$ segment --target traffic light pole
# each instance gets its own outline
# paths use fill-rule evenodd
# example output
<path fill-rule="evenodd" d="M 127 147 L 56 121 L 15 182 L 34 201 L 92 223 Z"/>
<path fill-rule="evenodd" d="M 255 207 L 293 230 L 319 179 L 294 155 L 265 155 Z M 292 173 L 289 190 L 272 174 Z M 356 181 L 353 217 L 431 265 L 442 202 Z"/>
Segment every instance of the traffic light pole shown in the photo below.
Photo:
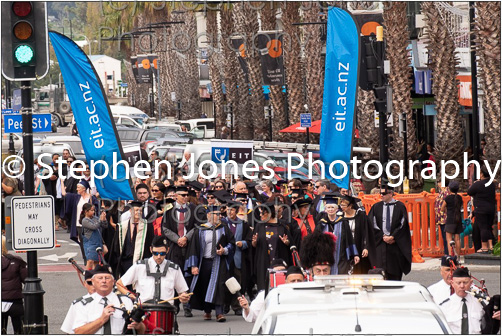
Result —
<path fill-rule="evenodd" d="M 386 110 L 379 109 L 379 127 L 380 149 L 380 162 L 383 164 L 387 163 L 389 159 L 388 154 L 388 142 L 387 119 L 387 115 L 388 105 Z M 384 71 L 384 66 L 383 62 L 384 58 L 384 44 L 383 39 L 380 42 L 379 40 L 375 41 L 376 51 L 377 56 L 378 54 L 377 63 L 378 71 L 380 71 L 382 75 Z M 384 83 L 384 76 L 380 75 L 377 77 L 378 81 L 378 87 L 387 86 L 386 80 Z"/>
<path fill-rule="evenodd" d="M 24 334 L 48 334 L 47 322 L 44 318 L 44 313 L 43 296 L 45 292 L 41 285 L 41 280 L 38 276 L 37 251 L 27 251 L 28 276 L 25 280 L 25 286 L 23 291 L 25 308 L 24 319 Z M 22 120 L 24 164 L 25 197 L 34 195 L 34 165 L 32 116 L 31 93 L 31 81 L 21 81 Z"/>

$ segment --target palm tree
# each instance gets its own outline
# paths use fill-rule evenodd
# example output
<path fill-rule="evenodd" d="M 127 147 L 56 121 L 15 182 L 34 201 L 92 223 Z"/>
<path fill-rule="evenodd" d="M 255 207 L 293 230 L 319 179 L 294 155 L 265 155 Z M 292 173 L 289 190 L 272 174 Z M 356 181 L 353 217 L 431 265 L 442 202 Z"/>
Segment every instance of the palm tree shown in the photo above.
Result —
<path fill-rule="evenodd" d="M 388 77 L 389 83 L 392 88 L 393 116 L 393 135 L 390 150 L 390 158 L 400 160 L 402 159 L 407 160 L 415 157 L 417 149 L 415 145 L 416 141 L 415 124 L 412 117 L 411 80 L 411 70 L 407 49 L 409 37 L 407 21 L 402 19 L 406 17 L 407 2 L 392 2 L 392 6 L 386 3 L 383 14 L 384 20 L 386 43 L 386 55 L 391 65 L 391 70 Z M 403 139 L 399 133 L 399 114 L 405 113 L 407 117 L 407 142 L 413 146 L 408 146 L 408 158 L 404 158 Z"/>
<path fill-rule="evenodd" d="M 234 119 L 234 131 L 236 139 L 253 139 L 253 124 L 249 114 L 250 97 L 249 95 L 248 84 L 245 79 L 245 75 L 241 68 L 234 48 L 231 44 L 231 36 L 235 33 L 234 14 L 234 8 L 230 5 L 223 7 L 220 13 L 221 17 L 221 35 L 222 47 L 224 83 L 225 83 L 227 103 L 232 107 Z"/>
<path fill-rule="evenodd" d="M 304 106 L 305 102 L 303 88 L 303 82 L 302 63 L 300 39 L 301 33 L 299 26 L 293 24 L 300 22 L 300 2 L 281 2 L 281 7 L 284 36 L 284 65 L 286 73 L 287 92 L 289 111 L 289 121 L 291 125 L 300 122 L 300 114 L 305 112 Z M 288 139 L 298 141 L 298 136 L 292 136 Z"/>
<path fill-rule="evenodd" d="M 372 149 L 372 153 L 365 156 L 365 159 L 370 160 L 372 159 L 379 160 L 379 139 L 378 128 L 375 127 L 375 118 L 374 114 L 375 110 L 374 104 L 375 98 L 374 92 L 371 90 L 366 91 L 359 89 L 358 96 L 357 121 L 357 128 L 362 131 L 359 134 L 358 145 L 364 147 L 368 147 Z"/>
<path fill-rule="evenodd" d="M 427 47 L 429 59 L 429 67 L 432 71 L 433 75 L 433 92 L 435 96 L 435 101 L 437 113 L 437 138 L 435 146 L 436 150 L 436 162 L 441 162 L 441 160 L 453 160 L 457 162 L 462 162 L 463 142 L 463 134 L 462 125 L 459 112 L 458 93 L 456 74 L 455 45 L 451 36 L 448 31 L 447 24 L 441 20 L 441 16 L 434 2 L 422 2 L 422 11 L 427 22 Z M 444 170 L 451 175 L 454 168 L 453 165 L 447 165 Z M 438 165 L 438 178 L 440 169 Z"/>
<path fill-rule="evenodd" d="M 307 103 L 309 107 L 309 112 L 312 113 L 312 120 L 320 120 L 322 115 L 324 71 L 323 60 L 321 52 L 322 50 L 322 44 L 320 31 L 321 25 L 313 24 L 308 24 L 303 27 L 306 44 L 304 47 L 305 53 L 305 70 L 306 83 Z M 318 2 L 309 2 L 304 3 L 304 7 L 309 9 L 304 12 L 303 20 L 309 23 L 319 22 L 320 7 Z"/>
<path fill-rule="evenodd" d="M 244 36 L 246 49 L 246 60 L 248 68 L 248 75 L 250 83 L 251 93 L 251 100 L 250 113 L 253 119 L 253 139 L 261 140 L 267 137 L 267 125 L 264 121 L 264 102 L 262 84 L 262 75 L 260 65 L 260 61 L 258 53 L 254 49 L 254 38 L 259 29 L 258 16 L 258 12 L 253 8 L 255 3 L 242 2 L 234 5 L 234 19 L 236 23 L 237 31 L 241 32 Z"/>
<path fill-rule="evenodd" d="M 484 97 L 483 104 L 485 123 L 485 134 L 486 146 L 484 150 L 484 155 L 492 166 L 500 159 L 501 148 L 500 145 L 500 127 L 501 109 L 500 105 L 501 89 L 500 59 L 501 51 L 500 41 L 501 37 L 501 28 L 500 24 L 501 16 L 500 2 L 483 2 L 477 1 L 476 6 L 477 13 L 475 25 L 476 33 L 476 50 L 479 57 L 479 66 L 480 70 L 478 75 L 483 86 Z"/>

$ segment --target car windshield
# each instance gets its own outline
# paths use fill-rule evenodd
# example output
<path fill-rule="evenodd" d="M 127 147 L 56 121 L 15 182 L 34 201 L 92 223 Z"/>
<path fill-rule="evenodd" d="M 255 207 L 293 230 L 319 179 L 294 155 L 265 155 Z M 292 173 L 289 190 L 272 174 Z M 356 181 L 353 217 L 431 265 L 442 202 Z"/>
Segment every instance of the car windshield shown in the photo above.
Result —
<path fill-rule="evenodd" d="M 352 308 L 346 309 L 324 309 L 313 311 L 301 311 L 272 315 L 263 322 L 262 326 L 261 333 L 266 334 L 353 334 L 356 330 L 356 325 L 360 325 L 360 332 L 364 334 L 443 334 L 447 333 L 447 329 L 442 323 L 437 315 L 428 311 L 408 309 L 375 309 L 375 307 L 360 308 L 357 310 Z M 382 321 L 390 321 L 394 321 L 391 323 L 382 323 Z"/>

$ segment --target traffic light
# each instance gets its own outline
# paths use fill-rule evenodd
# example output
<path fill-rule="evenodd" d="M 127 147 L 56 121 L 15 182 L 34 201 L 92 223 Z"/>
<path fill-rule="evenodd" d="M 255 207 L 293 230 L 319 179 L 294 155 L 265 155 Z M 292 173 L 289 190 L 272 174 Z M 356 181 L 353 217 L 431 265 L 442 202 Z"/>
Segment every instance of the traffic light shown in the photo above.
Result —
<path fill-rule="evenodd" d="M 2 74 L 9 80 L 15 81 L 34 80 L 42 78 L 47 74 L 49 67 L 48 44 L 47 14 L 45 2 L 26 2 L 2 2 L 1 6 L 2 14 L 1 32 L 2 60 Z"/>
<path fill-rule="evenodd" d="M 376 52 L 374 44 L 374 35 L 370 36 L 360 36 L 361 50 L 360 72 L 359 79 L 359 84 L 360 88 L 366 91 L 373 89 L 374 84 L 376 84 L 378 76 Z"/>

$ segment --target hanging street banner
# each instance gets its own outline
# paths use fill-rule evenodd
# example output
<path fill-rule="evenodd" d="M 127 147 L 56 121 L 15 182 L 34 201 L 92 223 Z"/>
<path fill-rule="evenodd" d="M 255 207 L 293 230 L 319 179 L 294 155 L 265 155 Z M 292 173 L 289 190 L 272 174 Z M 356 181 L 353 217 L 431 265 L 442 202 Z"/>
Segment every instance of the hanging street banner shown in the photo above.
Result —
<path fill-rule="evenodd" d="M 350 161 L 352 157 L 353 137 L 355 125 L 354 120 L 356 108 L 360 51 L 359 40 L 359 29 L 350 13 L 337 7 L 331 7 L 328 12 L 325 74 L 321 130 L 320 141 L 320 158 L 327 166 L 336 161 L 332 170 L 334 175 L 327 174 L 331 181 L 341 188 L 349 189 L 350 175 Z"/>
<path fill-rule="evenodd" d="M 238 53 L 238 57 L 239 63 L 243 72 L 245 76 L 245 83 L 249 83 L 248 70 L 248 68 L 247 63 L 245 59 L 246 57 L 246 53 L 244 39 L 241 37 L 232 37 L 231 39 L 232 43 L 233 51 L 234 49 Z"/>
<path fill-rule="evenodd" d="M 151 82 L 151 64 L 149 59 L 147 55 L 137 55 L 137 63 L 139 82 L 141 84 L 150 84 Z"/>
<path fill-rule="evenodd" d="M 133 74 L 137 84 L 141 83 L 140 82 L 140 80 L 138 70 L 138 65 L 137 56 L 131 56 L 130 61 L 131 59 L 131 65 Z"/>
<path fill-rule="evenodd" d="M 150 66 L 153 72 L 154 77 L 157 78 L 158 78 L 158 55 L 154 54 L 150 54 L 148 55 L 148 59 L 150 62 Z"/>
<path fill-rule="evenodd" d="M 272 32 L 258 32 L 258 48 L 260 52 L 261 65 L 263 80 L 263 85 L 284 85 L 283 43 L 283 38 L 282 33 L 278 31 Z"/>
<path fill-rule="evenodd" d="M 134 199 L 130 181 L 126 172 L 126 167 L 122 164 L 115 164 L 125 158 L 115 124 L 106 96 L 99 78 L 92 64 L 84 52 L 69 38 L 56 32 L 50 32 L 49 36 L 60 66 L 61 71 L 73 111 L 87 161 L 91 165 L 95 161 L 94 169 L 95 184 L 99 193 L 102 198 L 113 200 L 130 200 Z"/>

